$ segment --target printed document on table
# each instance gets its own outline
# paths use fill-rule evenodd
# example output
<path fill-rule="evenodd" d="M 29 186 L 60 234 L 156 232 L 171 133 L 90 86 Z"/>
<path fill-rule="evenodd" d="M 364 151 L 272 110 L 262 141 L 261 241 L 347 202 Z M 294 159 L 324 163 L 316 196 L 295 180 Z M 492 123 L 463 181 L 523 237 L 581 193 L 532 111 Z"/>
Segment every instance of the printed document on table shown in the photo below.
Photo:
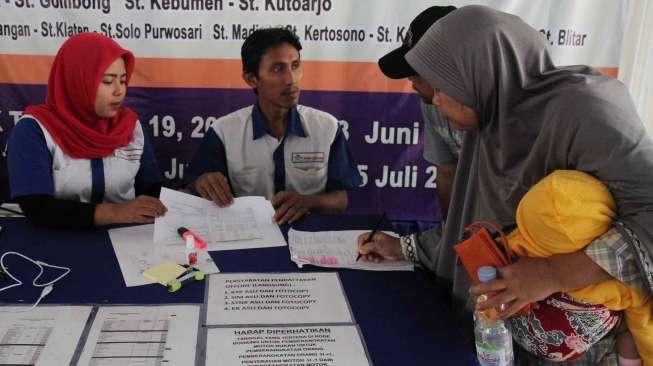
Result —
<path fill-rule="evenodd" d="M 379 271 L 414 271 L 414 265 L 408 261 L 383 261 L 379 263 L 369 262 L 363 260 L 355 261 L 358 255 L 357 240 L 360 234 L 369 233 L 369 230 L 328 231 L 314 232 L 300 231 L 291 229 L 288 234 L 288 241 L 291 260 L 295 262 L 300 268 L 304 265 L 310 265 L 334 268 L 344 268 Z M 386 234 L 393 235 L 387 231 Z"/>
<path fill-rule="evenodd" d="M 0 307 L 0 365 L 68 365 L 72 360 L 74 353 L 92 309 L 90 306 L 49 306 L 41 305 L 33 309 L 28 306 L 6 306 Z"/>
<path fill-rule="evenodd" d="M 169 209 L 164 216 L 155 219 L 154 236 L 154 242 L 167 244 L 179 240 L 178 227 L 184 227 L 191 230 L 200 236 L 208 245 L 208 250 L 226 250 L 281 246 L 285 246 L 286 242 L 277 224 L 272 222 L 274 210 L 270 202 L 263 197 L 253 196 L 235 198 L 233 204 L 227 207 L 220 208 L 211 201 L 190 194 L 163 188 L 160 197 L 161 202 Z"/>
<path fill-rule="evenodd" d="M 340 365 L 355 366 L 367 366 L 371 364 L 368 358 L 360 336 L 357 327 L 353 325 L 340 325 L 336 326 L 265 327 L 229 328 L 210 328 L 207 333 L 206 366 L 240 366 L 244 364 L 242 360 L 247 360 L 247 364 L 258 365 L 284 365 L 282 364 L 336 366 Z"/>
<path fill-rule="evenodd" d="M 337 273 L 254 273 L 213 275 L 209 277 L 209 289 L 207 307 L 207 325 L 238 325 L 332 323 L 352 323 L 352 317 Z"/>
<path fill-rule="evenodd" d="M 155 244 L 153 240 L 154 224 L 111 229 L 108 232 L 127 287 L 150 284 L 154 282 L 143 277 L 142 272 L 158 264 L 168 261 L 180 264 L 186 264 L 185 241 L 179 236 L 177 242 L 166 244 Z M 197 250 L 197 267 L 206 274 L 219 273 L 218 268 L 206 250 Z"/>
<path fill-rule="evenodd" d="M 93 323 L 85 344 L 78 365 L 108 366 L 137 365 L 141 366 L 170 365 L 194 365 L 197 341 L 199 321 L 199 305 L 180 305 L 176 306 L 110 306 L 100 307 Z"/>

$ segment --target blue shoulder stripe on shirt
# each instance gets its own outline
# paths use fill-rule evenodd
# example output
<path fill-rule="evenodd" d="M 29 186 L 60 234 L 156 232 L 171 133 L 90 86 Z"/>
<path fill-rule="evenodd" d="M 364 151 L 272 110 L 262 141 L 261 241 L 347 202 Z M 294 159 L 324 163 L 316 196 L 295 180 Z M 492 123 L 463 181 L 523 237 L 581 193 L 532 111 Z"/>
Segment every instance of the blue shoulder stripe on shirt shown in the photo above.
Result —
<path fill-rule="evenodd" d="M 11 198 L 29 195 L 42 194 L 54 196 L 54 182 L 52 172 L 52 157 L 48 149 L 44 134 L 36 120 L 29 117 L 23 117 L 13 128 L 7 144 L 8 157 L 7 158 Z"/>
<path fill-rule="evenodd" d="M 228 171 L 225 148 L 223 143 L 213 128 L 209 128 L 196 151 L 194 156 L 184 177 L 184 185 L 192 184 L 200 175 L 209 172 L 220 172 L 228 179 Z"/>
<path fill-rule="evenodd" d="M 103 158 L 96 158 L 90 159 L 91 167 L 91 203 L 97 204 L 103 202 L 105 193 L 105 176 Z"/>
<path fill-rule="evenodd" d="M 339 125 L 336 134 L 330 148 L 327 177 L 326 191 L 329 192 L 339 190 L 350 190 L 358 187 L 362 181 L 360 174 L 354 161 L 347 141 L 343 132 Z"/>
<path fill-rule="evenodd" d="M 163 179 L 161 172 L 158 167 L 154 150 L 150 139 L 148 130 L 141 125 L 143 132 L 144 141 L 143 152 L 140 162 L 140 166 L 135 179 L 135 189 L 136 195 L 139 195 L 149 191 L 152 186 L 162 183 Z"/>

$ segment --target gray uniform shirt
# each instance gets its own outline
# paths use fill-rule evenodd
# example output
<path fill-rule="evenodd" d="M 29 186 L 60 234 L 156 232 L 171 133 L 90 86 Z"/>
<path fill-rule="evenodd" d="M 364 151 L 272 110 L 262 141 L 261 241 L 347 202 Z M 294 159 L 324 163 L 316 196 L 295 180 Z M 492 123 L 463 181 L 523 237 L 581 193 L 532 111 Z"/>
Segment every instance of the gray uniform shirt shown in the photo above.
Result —
<path fill-rule="evenodd" d="M 456 164 L 458 160 L 462 139 L 463 132 L 452 128 L 447 120 L 443 117 L 435 106 L 422 102 L 421 100 L 420 104 L 422 116 L 424 124 L 424 145 L 423 156 L 425 160 L 435 165 L 441 165 Z"/>

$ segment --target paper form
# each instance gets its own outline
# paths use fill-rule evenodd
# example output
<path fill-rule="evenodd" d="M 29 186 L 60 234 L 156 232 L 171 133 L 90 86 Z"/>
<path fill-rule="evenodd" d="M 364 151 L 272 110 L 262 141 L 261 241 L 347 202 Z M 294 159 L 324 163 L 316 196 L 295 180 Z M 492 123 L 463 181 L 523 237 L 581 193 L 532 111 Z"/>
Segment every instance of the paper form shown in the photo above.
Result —
<path fill-rule="evenodd" d="M 357 327 L 352 325 L 334 326 L 271 327 L 231 328 L 208 328 L 206 366 L 284 365 L 357 366 L 365 366 L 370 365 L 358 331 Z"/>
<path fill-rule="evenodd" d="M 150 284 L 154 282 L 142 276 L 143 272 L 150 268 L 163 262 L 172 262 L 180 264 L 187 264 L 184 240 L 178 236 L 178 242 L 167 244 L 155 244 L 152 239 L 155 226 L 151 224 L 112 229 L 108 231 L 125 283 L 127 287 Z M 196 267 L 206 274 L 218 273 L 219 269 L 205 250 L 197 250 L 198 259 Z"/>
<path fill-rule="evenodd" d="M 201 236 L 208 245 L 208 250 L 227 250 L 279 246 L 287 245 L 277 224 L 272 222 L 274 210 L 270 202 L 263 197 L 248 196 L 235 198 L 232 206 L 220 208 L 211 201 L 192 195 L 181 192 L 163 188 L 159 199 L 168 209 L 165 215 L 155 219 L 154 230 L 154 241 L 158 243 L 167 244 L 179 242 L 179 236 L 176 230 L 180 227 L 186 227 Z"/>
<path fill-rule="evenodd" d="M 38 366 L 57 365 L 66 365 L 71 362 L 77 346 L 91 311 L 93 307 L 87 306 L 40 306 L 30 310 L 30 307 L 8 306 L 0 307 L 0 365 L 34 365 Z"/>
<path fill-rule="evenodd" d="M 79 365 L 100 366 L 185 365 L 195 365 L 195 357 L 199 316 L 199 305 L 180 305 L 176 306 L 114 306 L 100 307 L 93 323 L 79 361 Z"/>
<path fill-rule="evenodd" d="M 261 238 L 262 234 L 258 226 L 254 212 L 252 207 L 246 207 L 241 209 L 231 208 L 227 208 L 216 210 L 207 210 L 207 222 L 211 238 L 213 242 L 220 242 Z"/>
<path fill-rule="evenodd" d="M 208 204 L 202 198 L 165 188 L 162 188 L 160 195 L 160 201 L 166 206 L 167 211 L 164 216 L 155 219 L 153 241 L 157 243 L 162 243 L 166 244 L 178 242 L 181 238 L 176 230 L 180 227 L 185 227 L 191 230 L 208 242 L 210 238 L 210 234 L 207 224 L 207 208 Z"/>
<path fill-rule="evenodd" d="M 369 230 L 326 231 L 316 232 L 301 231 L 290 229 L 288 235 L 289 248 L 291 259 L 300 267 L 307 264 L 321 267 L 340 268 L 346 268 L 379 271 L 414 271 L 414 265 L 407 261 L 383 261 L 379 263 L 369 262 L 363 260 L 355 261 L 358 255 L 357 242 L 358 237 Z M 389 236 L 394 234 L 386 232 Z"/>
<path fill-rule="evenodd" d="M 280 324 L 327 323 L 352 323 L 352 317 L 337 273 L 271 273 L 223 274 L 210 276 L 207 309 L 207 325 Z"/>

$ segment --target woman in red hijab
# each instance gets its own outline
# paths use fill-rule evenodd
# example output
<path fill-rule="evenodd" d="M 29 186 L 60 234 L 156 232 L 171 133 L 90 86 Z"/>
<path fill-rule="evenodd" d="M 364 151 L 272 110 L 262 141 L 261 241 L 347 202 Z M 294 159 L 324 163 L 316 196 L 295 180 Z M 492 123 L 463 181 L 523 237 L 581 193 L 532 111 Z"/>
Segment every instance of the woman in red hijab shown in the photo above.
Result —
<path fill-rule="evenodd" d="M 83 33 L 71 37 L 61 46 L 50 71 L 45 104 L 28 107 L 14 128 L 8 142 L 8 162 L 11 194 L 13 199 L 18 202 L 28 218 L 36 223 L 58 227 L 87 227 L 119 223 L 147 223 L 167 210 L 156 197 L 161 187 L 161 180 L 152 148 L 134 112 L 130 109 L 122 106 L 126 93 L 127 86 L 134 69 L 134 56 L 111 39 L 96 33 Z"/>

